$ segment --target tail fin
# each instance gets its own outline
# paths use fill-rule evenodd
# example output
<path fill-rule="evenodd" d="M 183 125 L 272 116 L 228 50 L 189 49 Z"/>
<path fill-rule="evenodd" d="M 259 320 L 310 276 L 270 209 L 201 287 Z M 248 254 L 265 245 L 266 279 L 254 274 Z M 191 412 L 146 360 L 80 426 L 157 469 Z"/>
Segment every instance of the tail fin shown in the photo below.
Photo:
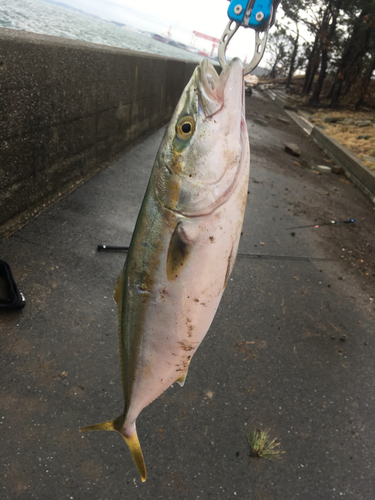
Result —
<path fill-rule="evenodd" d="M 110 421 L 108 421 L 81 428 L 79 431 L 81 432 L 86 431 L 116 431 L 120 433 L 129 448 L 134 462 L 141 477 L 143 483 L 146 479 L 146 469 L 144 460 L 142 452 L 135 427 L 135 424 L 133 424 L 133 428 L 130 436 L 123 433 L 122 425 L 118 425 L 120 418 L 123 423 L 123 418 L 122 416 L 118 418 Z"/>

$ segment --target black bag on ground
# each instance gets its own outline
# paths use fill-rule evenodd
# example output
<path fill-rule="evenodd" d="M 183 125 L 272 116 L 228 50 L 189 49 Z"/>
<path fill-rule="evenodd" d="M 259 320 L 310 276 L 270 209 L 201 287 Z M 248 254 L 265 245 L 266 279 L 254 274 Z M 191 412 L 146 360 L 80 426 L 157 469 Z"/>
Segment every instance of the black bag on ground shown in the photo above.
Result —
<path fill-rule="evenodd" d="M 11 270 L 9 265 L 4 261 L 0 260 L 0 281 L 3 281 L 5 285 L 4 290 L 6 294 L 6 297 L 0 297 L 0 310 L 9 309 L 22 309 L 25 305 L 25 299 L 23 295 L 19 290 L 13 278 Z"/>

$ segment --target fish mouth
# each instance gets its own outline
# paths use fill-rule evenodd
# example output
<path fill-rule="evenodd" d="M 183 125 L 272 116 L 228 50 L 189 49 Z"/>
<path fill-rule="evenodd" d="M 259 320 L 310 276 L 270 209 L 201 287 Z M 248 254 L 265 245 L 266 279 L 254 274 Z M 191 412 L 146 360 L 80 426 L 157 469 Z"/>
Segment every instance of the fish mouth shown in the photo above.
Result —
<path fill-rule="evenodd" d="M 244 89 L 243 64 L 239 58 L 233 58 L 230 62 L 223 70 L 219 76 L 215 68 L 208 59 L 202 60 L 199 66 L 199 71 L 198 88 L 201 105 L 206 117 L 211 117 L 220 111 L 225 106 L 239 107 L 243 113 L 244 103 L 243 95 Z M 239 80 L 243 83 L 239 86 Z"/>

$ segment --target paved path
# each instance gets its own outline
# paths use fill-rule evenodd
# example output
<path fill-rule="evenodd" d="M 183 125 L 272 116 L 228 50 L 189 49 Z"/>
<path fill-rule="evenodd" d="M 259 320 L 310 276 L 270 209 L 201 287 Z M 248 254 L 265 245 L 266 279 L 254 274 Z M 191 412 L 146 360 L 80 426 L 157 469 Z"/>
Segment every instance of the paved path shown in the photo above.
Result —
<path fill-rule="evenodd" d="M 79 427 L 115 417 L 123 411 L 117 336 L 117 319 L 112 294 L 125 254 L 96 252 L 96 244 L 128 245 L 147 181 L 163 132 L 158 132 L 0 245 L 0 258 L 9 262 L 28 303 L 23 311 L 2 313 L 0 320 L 0 426 L 0 452 L 3 465 L 0 483 L 0 497 L 4 500 L 38 500 L 229 499 L 374 499 L 375 391 L 373 282 L 343 249 L 347 239 L 364 247 L 365 262 L 374 242 L 372 204 L 342 176 L 320 175 L 307 168 L 307 161 L 324 162 L 322 154 L 295 124 L 284 125 L 276 119 L 285 113 L 256 91 L 247 102 L 247 115 L 252 151 L 249 201 L 238 260 L 211 330 L 194 358 L 183 390 L 177 384 L 142 412 L 137 422 L 148 473 L 147 483 L 142 484 L 123 441 L 116 433 L 78 433 Z M 270 436 L 278 438 L 285 453 L 280 463 L 250 457 L 245 433 L 258 429 L 270 429 Z M 356 227 L 326 227 L 293 231 L 289 228 L 335 217 L 343 219 L 356 215 Z M 284 142 L 297 142 L 303 152 L 299 160 L 282 151 Z M 252 121 L 266 112 L 274 115 L 266 128 Z"/>

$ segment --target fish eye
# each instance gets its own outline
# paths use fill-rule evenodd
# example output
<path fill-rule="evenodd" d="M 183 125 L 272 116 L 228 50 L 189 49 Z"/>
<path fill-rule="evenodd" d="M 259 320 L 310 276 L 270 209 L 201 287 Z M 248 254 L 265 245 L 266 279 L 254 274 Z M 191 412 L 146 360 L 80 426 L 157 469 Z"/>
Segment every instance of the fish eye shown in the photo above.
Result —
<path fill-rule="evenodd" d="M 191 130 L 191 124 L 188 122 L 181 124 L 181 129 L 184 134 L 189 134 Z"/>
<path fill-rule="evenodd" d="M 193 134 L 195 130 L 195 123 L 194 119 L 190 116 L 183 116 L 179 121 L 177 125 L 177 137 L 181 140 L 186 140 L 190 138 Z"/>

